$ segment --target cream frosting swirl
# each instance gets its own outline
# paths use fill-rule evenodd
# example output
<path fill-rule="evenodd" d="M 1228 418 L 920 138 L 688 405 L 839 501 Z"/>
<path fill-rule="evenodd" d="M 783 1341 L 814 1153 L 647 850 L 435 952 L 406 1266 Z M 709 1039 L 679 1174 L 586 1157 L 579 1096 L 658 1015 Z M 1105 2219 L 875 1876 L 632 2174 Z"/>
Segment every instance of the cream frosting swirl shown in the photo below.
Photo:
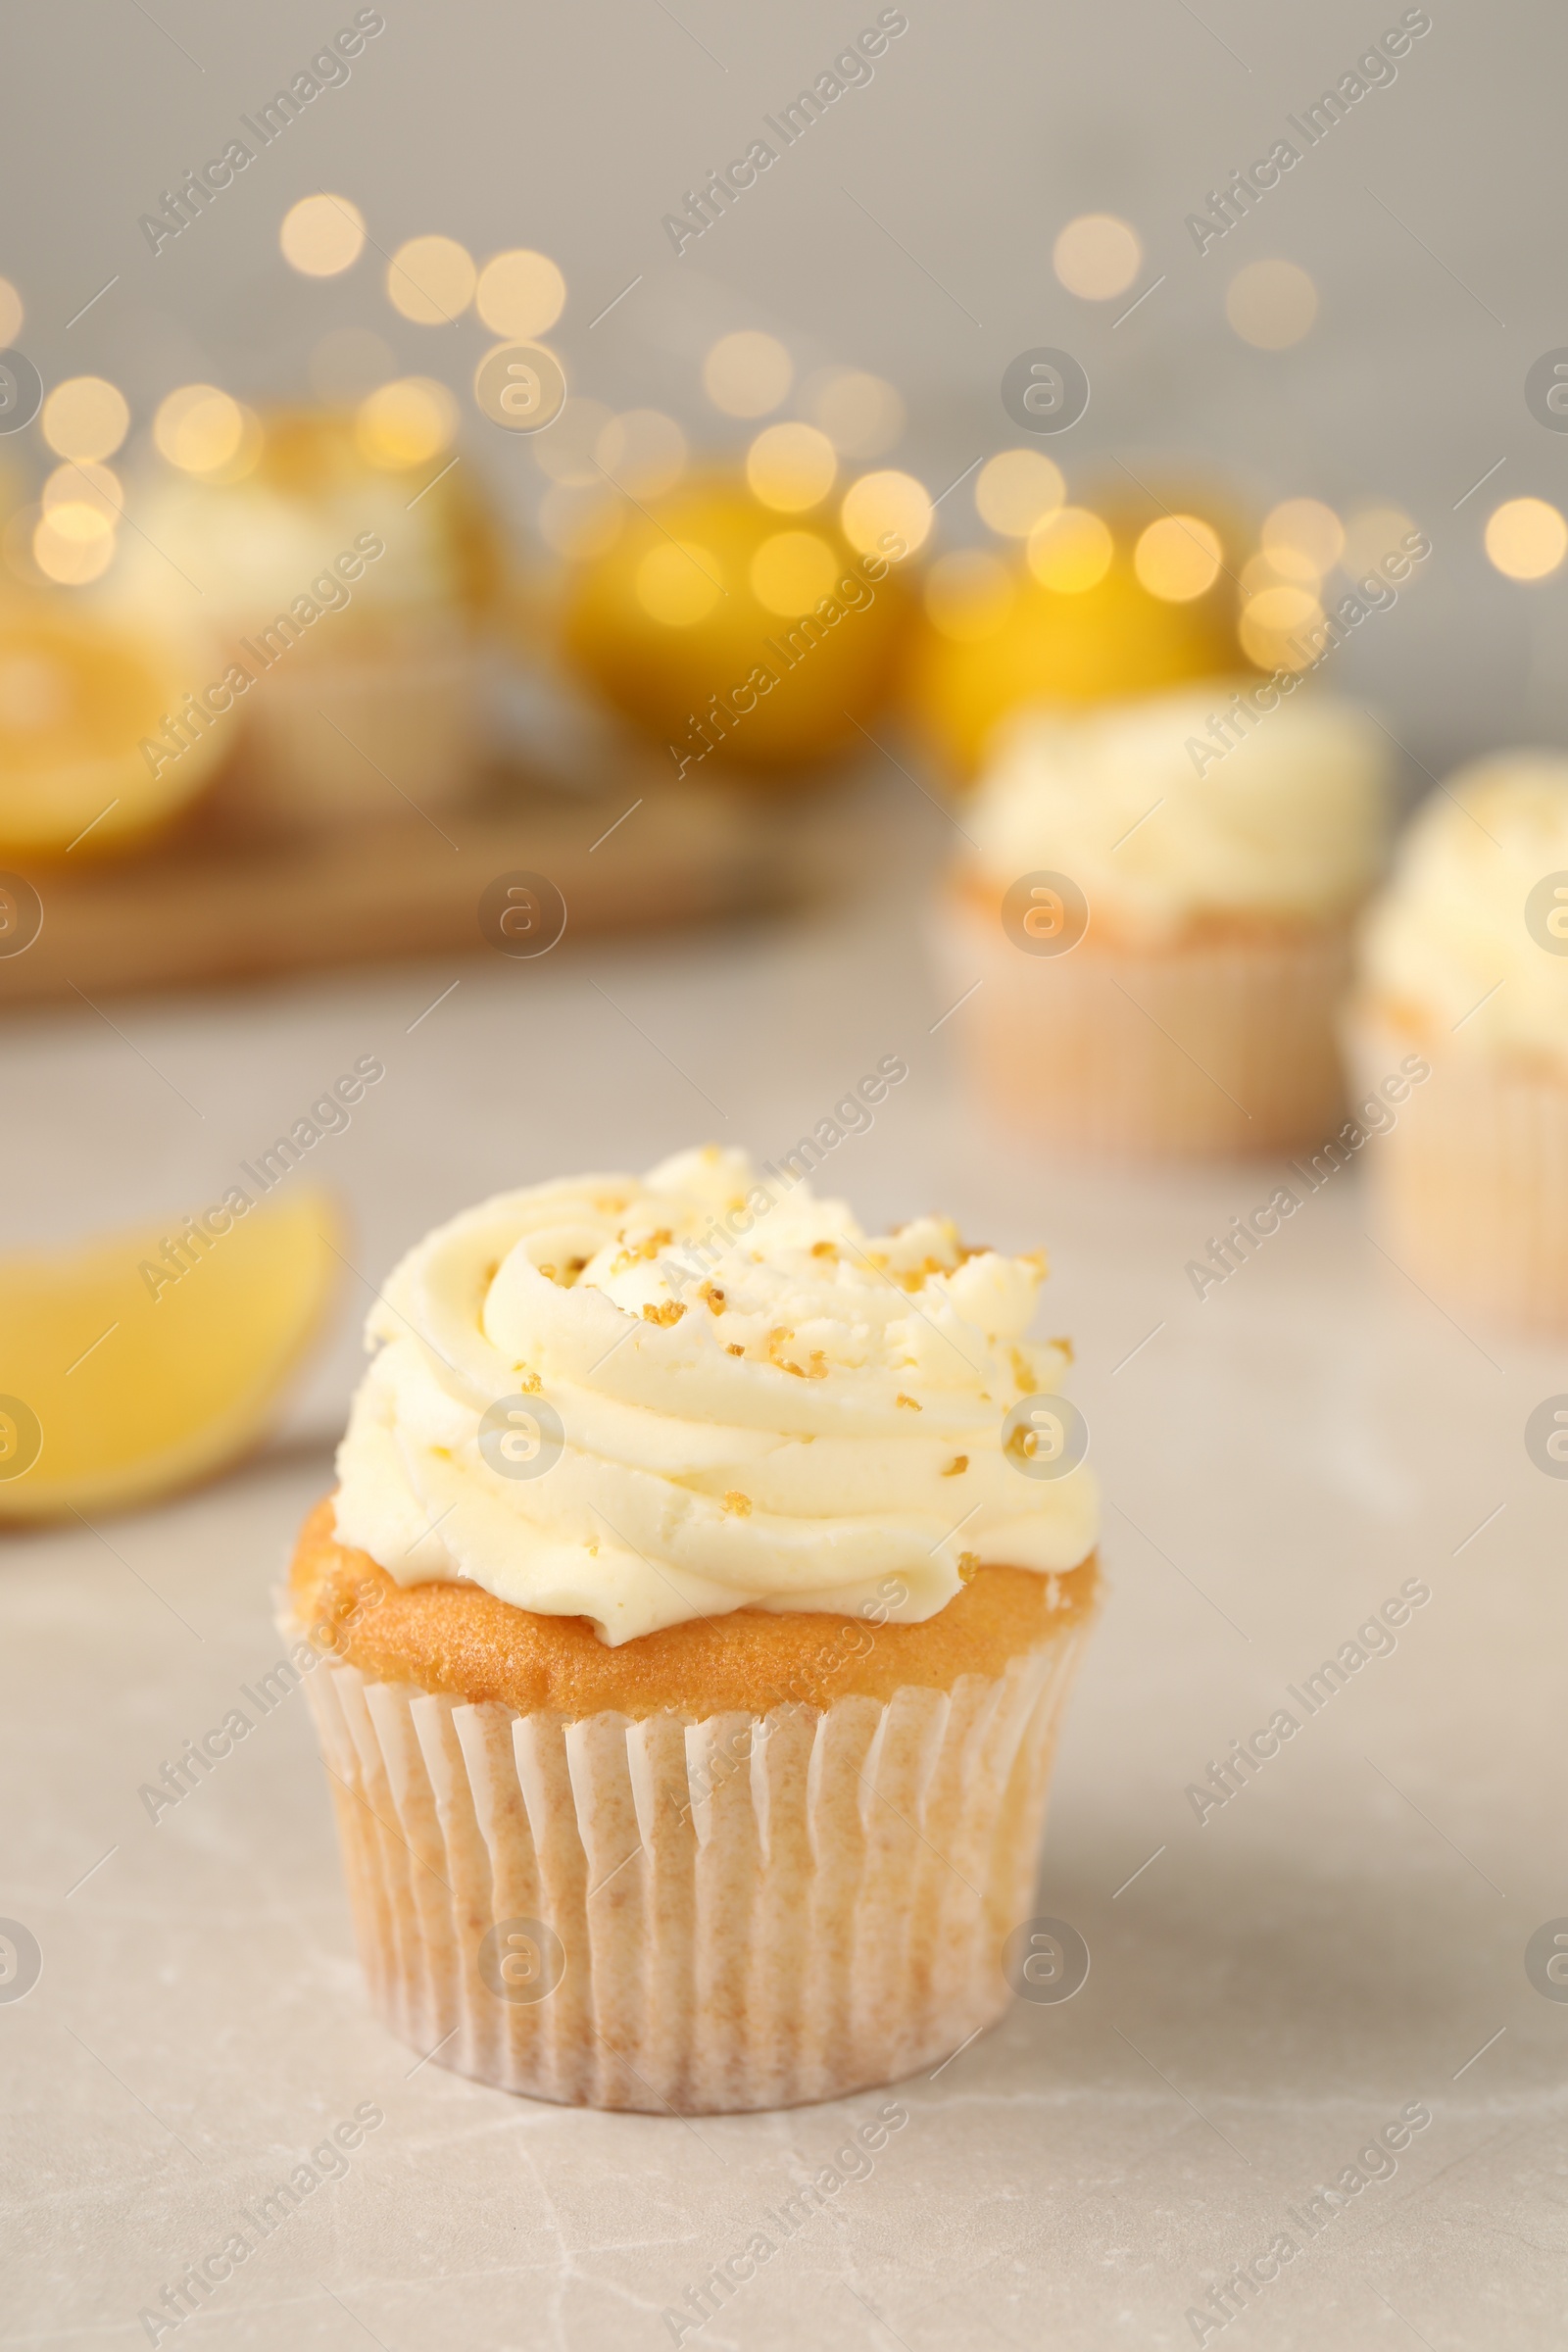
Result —
<path fill-rule="evenodd" d="M 430 1233 L 399 1264 L 367 1324 L 367 1344 L 379 1349 L 358 1393 L 338 1457 L 337 1532 L 406 1585 L 464 1579 L 525 1610 L 588 1616 L 608 1643 L 747 1605 L 922 1621 L 943 1608 L 977 1563 L 1064 1571 L 1087 1557 L 1096 1535 L 1096 1490 L 1087 1464 L 1051 1480 L 1022 1475 L 1004 1449 L 1003 1419 L 1021 1396 L 1057 1390 L 1071 1353 L 1065 1342 L 1025 1339 L 1046 1261 L 965 1249 L 949 1220 L 923 1217 L 883 1239 L 866 1238 L 843 1202 L 814 1198 L 806 1180 L 710 1147 L 673 1156 L 642 1177 L 587 1176 L 500 1195 Z M 506 1475 L 481 1442 L 481 1417 L 506 1397 L 558 1414 L 564 1444 L 540 1475 Z"/>
<path fill-rule="evenodd" d="M 1218 915 L 1323 921 L 1348 913 L 1370 888 L 1382 863 L 1390 824 L 1388 746 L 1372 722 L 1341 702 L 1279 677 L 1246 687 L 1218 678 L 1182 692 L 1079 712 L 1032 711 L 1014 721 L 963 823 L 977 845 L 982 875 L 1004 892 L 1024 873 L 1054 869 L 1070 875 L 1088 899 L 1092 920 L 1151 942 L 1177 936 L 1197 918 Z"/>
<path fill-rule="evenodd" d="M 1563 936 L 1568 898 L 1557 900 L 1549 877 L 1568 874 L 1568 759 L 1546 753 L 1519 752 L 1485 759 L 1461 770 L 1422 808 L 1403 838 L 1393 881 L 1368 913 L 1362 940 L 1362 991 L 1382 1009 L 1414 1018 L 1437 1042 L 1459 1051 L 1515 1053 L 1568 1067 L 1568 937 Z"/>

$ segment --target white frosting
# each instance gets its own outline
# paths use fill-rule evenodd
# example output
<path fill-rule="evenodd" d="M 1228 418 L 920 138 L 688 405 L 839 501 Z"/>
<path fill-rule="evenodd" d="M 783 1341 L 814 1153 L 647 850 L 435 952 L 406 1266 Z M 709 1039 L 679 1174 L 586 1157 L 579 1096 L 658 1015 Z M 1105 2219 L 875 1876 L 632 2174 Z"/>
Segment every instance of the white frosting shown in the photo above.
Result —
<path fill-rule="evenodd" d="M 948 1220 L 922 1218 L 889 1239 L 867 1240 L 843 1203 L 814 1199 L 807 1182 L 756 1171 L 742 1154 L 710 1149 L 680 1153 L 641 1178 L 592 1175 L 501 1195 L 431 1233 L 402 1260 L 367 1326 L 379 1351 L 358 1394 L 338 1458 L 337 1533 L 405 1584 L 465 1579 L 528 1611 L 589 1616 L 608 1643 L 748 1605 L 923 1621 L 947 1604 L 976 1561 L 1056 1572 L 1082 1562 L 1096 1539 L 1096 1491 L 1086 1465 L 1052 1480 L 1023 1475 L 1003 1452 L 1002 1420 L 1021 1395 L 1056 1389 L 1069 1356 L 1065 1344 L 1025 1342 L 1045 1261 L 965 1250 Z M 479 1449 L 479 1419 L 491 1404 L 523 1392 L 555 1408 L 564 1429 L 564 1449 L 542 1476 L 502 1476 Z"/>
<path fill-rule="evenodd" d="M 1246 687 L 1252 723 L 1234 728 L 1229 751 L 1209 723 L 1233 711 L 1241 685 L 1215 678 L 1190 691 L 1082 711 L 1032 711 L 1014 723 L 962 824 L 978 844 L 981 871 L 1002 892 L 1030 871 L 1063 871 L 1085 892 L 1094 924 L 1142 939 L 1169 939 L 1205 914 L 1323 920 L 1348 914 L 1370 887 L 1382 862 L 1389 823 L 1387 740 L 1369 719 L 1343 704 L 1301 685 L 1285 695 L 1267 681 Z"/>
<path fill-rule="evenodd" d="M 1437 1041 L 1462 1051 L 1517 1053 L 1568 1065 L 1568 956 L 1544 947 L 1526 921 L 1526 903 L 1546 876 L 1568 872 L 1568 759 L 1544 753 L 1514 753 L 1476 762 L 1429 798 L 1403 839 L 1393 883 L 1371 908 L 1364 929 L 1362 972 L 1366 993 L 1386 1009 L 1414 1014 Z"/>
<path fill-rule="evenodd" d="M 353 553 L 357 536 L 371 532 L 383 542 L 383 555 L 364 564 L 358 580 L 327 587 L 322 602 L 336 604 L 372 605 L 381 611 L 453 597 L 458 585 L 437 501 L 407 509 L 418 476 L 367 471 L 352 480 L 298 498 L 254 477 L 226 487 L 183 479 L 161 480 L 138 497 L 134 513 L 141 531 L 128 533 L 104 599 L 133 610 L 172 610 L 226 639 L 265 627 L 332 567 L 340 554 Z M 203 591 L 199 606 L 191 585 Z"/>

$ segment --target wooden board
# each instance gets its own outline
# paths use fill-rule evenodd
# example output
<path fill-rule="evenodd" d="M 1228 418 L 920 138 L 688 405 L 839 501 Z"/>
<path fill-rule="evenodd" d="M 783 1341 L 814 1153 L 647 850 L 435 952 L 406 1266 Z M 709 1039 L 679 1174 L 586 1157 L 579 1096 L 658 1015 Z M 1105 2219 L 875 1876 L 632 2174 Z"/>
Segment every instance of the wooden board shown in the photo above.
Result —
<path fill-rule="evenodd" d="M 412 813 L 335 831 L 244 837 L 209 822 L 143 856 L 80 869 L 42 866 L 27 874 L 43 902 L 43 927 L 26 951 L 0 958 L 0 1005 L 218 983 L 437 953 L 495 953 L 479 932 L 478 900 L 494 877 L 523 868 L 549 877 L 566 901 L 568 936 L 676 925 L 781 904 L 810 889 L 851 814 L 842 784 L 808 796 L 781 797 L 740 787 L 703 789 L 675 786 L 662 774 L 617 776 L 606 791 L 561 792 L 499 776 L 470 808 L 440 811 L 438 825 Z"/>

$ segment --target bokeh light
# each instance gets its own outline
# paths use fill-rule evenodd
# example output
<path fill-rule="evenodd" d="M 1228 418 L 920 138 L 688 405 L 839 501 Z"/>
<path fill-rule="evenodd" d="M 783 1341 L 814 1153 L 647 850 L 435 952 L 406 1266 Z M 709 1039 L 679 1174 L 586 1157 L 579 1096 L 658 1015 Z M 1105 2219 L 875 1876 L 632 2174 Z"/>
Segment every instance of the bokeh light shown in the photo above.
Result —
<path fill-rule="evenodd" d="M 762 416 L 779 406 L 788 394 L 793 378 L 793 364 L 785 347 L 774 337 L 759 330 L 741 330 L 724 336 L 710 348 L 703 364 L 704 388 L 713 405 L 727 415 L 744 417 Z"/>
<path fill-rule="evenodd" d="M 109 467 L 100 464 L 70 461 L 55 468 L 44 481 L 40 502 L 45 514 L 64 505 L 84 505 L 98 512 L 112 527 L 121 519 L 123 509 L 123 492 L 119 476 Z"/>
<path fill-rule="evenodd" d="M 923 485 L 915 477 L 895 468 L 863 474 L 848 489 L 841 508 L 841 525 L 848 542 L 860 553 L 882 555 L 897 563 L 916 551 L 928 537 L 934 520 L 933 504 Z M 882 543 L 886 540 L 902 543 L 903 553 Z"/>
<path fill-rule="evenodd" d="M 924 605 L 927 617 L 940 634 L 958 643 L 976 643 L 995 634 L 1004 623 L 1017 598 L 1017 582 L 1011 567 L 996 554 L 981 548 L 948 552 L 933 564 L 924 583 Z"/>
<path fill-rule="evenodd" d="M 536 522 L 541 537 L 554 552 L 572 561 L 587 561 L 607 553 L 620 535 L 628 510 L 625 501 L 603 484 L 579 485 L 553 482 L 541 502 Z"/>
<path fill-rule="evenodd" d="M 1027 538 L 1036 525 L 1065 503 L 1065 483 L 1059 468 L 1043 452 L 1019 448 L 999 453 L 987 462 L 976 478 L 973 501 L 982 519 L 995 531 L 1010 537 Z"/>
<path fill-rule="evenodd" d="M 1307 638 L 1324 620 L 1323 609 L 1310 589 L 1293 583 L 1264 588 L 1245 606 L 1239 623 L 1239 636 L 1244 651 L 1259 668 L 1298 670 L 1310 665 L 1316 655 Z"/>
<path fill-rule="evenodd" d="M 1085 299 L 1103 301 L 1125 292 L 1137 276 L 1144 256 L 1141 241 L 1131 226 L 1116 217 L 1104 214 L 1087 214 L 1070 220 L 1055 239 L 1053 255 L 1054 269 L 1063 287 Z"/>
<path fill-rule="evenodd" d="M 189 472 L 206 474 L 224 466 L 239 450 L 245 431 L 244 412 L 230 396 L 213 385 L 197 383 L 180 387 L 166 397 L 155 414 L 153 433 L 159 451 L 170 463 Z"/>
<path fill-rule="evenodd" d="M 0 347 L 8 347 L 14 343 L 23 326 L 24 310 L 21 297 L 13 282 L 0 277 Z"/>
<path fill-rule="evenodd" d="M 1261 526 L 1260 545 L 1275 573 L 1282 578 L 1315 584 L 1337 564 L 1346 547 L 1345 527 L 1333 510 L 1318 500 L 1304 497 L 1283 501 L 1269 512 Z"/>
<path fill-rule="evenodd" d="M 1115 550 L 1111 532 L 1103 519 L 1087 509 L 1063 507 L 1038 524 L 1030 536 L 1027 547 L 1029 568 L 1041 585 L 1060 593 L 1082 593 L 1097 585 L 1108 569 Z"/>
<path fill-rule="evenodd" d="M 1386 501 L 1361 505 L 1346 517 L 1341 566 L 1349 575 L 1361 575 L 1384 564 L 1390 556 L 1399 551 L 1401 540 L 1417 535 L 1417 526 L 1408 513 Z M 1419 566 L 1408 573 L 1404 586 L 1419 576 Z"/>
<path fill-rule="evenodd" d="M 399 247 L 387 269 L 386 288 L 390 301 L 403 317 L 416 323 L 442 324 L 455 320 L 466 309 L 475 292 L 477 273 L 472 258 L 461 243 L 444 235 L 432 234 L 412 238 Z"/>
<path fill-rule="evenodd" d="M 689 627 L 709 614 L 723 591 L 721 566 L 715 554 L 693 541 L 671 541 L 651 550 L 639 563 L 634 587 L 640 604 L 652 618 L 671 627 Z"/>
<path fill-rule="evenodd" d="M 60 457 L 89 461 L 105 460 L 119 449 L 129 427 L 129 409 L 119 388 L 101 377 L 88 375 L 66 379 L 52 390 L 42 405 L 41 427 L 48 446 Z"/>
<path fill-rule="evenodd" d="M 656 497 L 674 487 L 686 466 L 688 448 L 684 433 L 673 418 L 653 409 L 636 409 L 612 417 L 595 438 L 593 456 L 616 487 L 634 498 Z"/>
<path fill-rule="evenodd" d="M 457 405 L 446 386 L 431 378 L 406 376 L 378 387 L 362 403 L 356 416 L 356 440 L 363 456 L 373 466 L 397 470 L 428 461 L 447 447 L 457 431 Z"/>
<path fill-rule="evenodd" d="M 906 423 L 906 406 L 895 386 L 873 373 L 849 369 L 832 369 L 813 377 L 802 397 L 806 414 L 829 439 L 840 456 L 861 461 L 885 455 L 901 439 Z"/>
<path fill-rule="evenodd" d="M 837 472 L 837 454 L 830 438 L 814 425 L 798 420 L 768 425 L 754 439 L 747 457 L 747 477 L 753 493 L 763 504 L 778 511 L 800 512 L 817 505 L 831 489 Z"/>
<path fill-rule="evenodd" d="M 322 278 L 343 272 L 359 259 L 366 242 L 366 225 L 362 213 L 350 200 L 325 191 L 300 199 L 285 215 L 279 228 L 279 243 L 285 259 L 300 273 Z"/>
<path fill-rule="evenodd" d="M 1312 326 L 1319 307 L 1316 286 L 1306 271 L 1293 263 L 1273 258 L 1250 264 L 1237 272 L 1226 292 L 1226 313 L 1232 328 L 1243 340 L 1259 349 L 1282 350 L 1300 342 Z"/>
<path fill-rule="evenodd" d="M 553 480 L 574 486 L 605 485 L 605 474 L 596 455 L 601 436 L 613 420 L 613 413 L 605 404 L 584 396 L 569 396 L 550 430 L 531 437 L 534 460 Z"/>
<path fill-rule="evenodd" d="M 1557 508 L 1539 498 L 1527 496 L 1505 502 L 1494 511 L 1485 526 L 1485 552 L 1496 569 L 1506 577 L 1518 580 L 1537 580 L 1556 571 L 1568 551 L 1568 524 Z"/>
<path fill-rule="evenodd" d="M 753 595 L 769 612 L 794 618 L 811 610 L 820 598 L 830 593 L 840 568 L 832 547 L 814 531 L 789 530 L 768 537 L 757 550 L 751 563 L 749 580 Z"/>
<path fill-rule="evenodd" d="M 1186 603 L 1207 592 L 1218 577 L 1223 558 L 1223 543 L 1211 524 L 1192 514 L 1173 514 L 1157 518 L 1141 534 L 1134 551 L 1134 568 L 1141 585 L 1153 597 L 1169 603 Z"/>
<path fill-rule="evenodd" d="M 390 346 L 378 335 L 364 327 L 346 326 L 329 331 L 314 348 L 309 364 L 310 384 L 318 399 L 329 405 L 359 402 L 365 395 L 396 373 L 396 362 Z"/>
<path fill-rule="evenodd" d="M 32 532 L 33 561 L 48 579 L 60 585 L 84 586 L 100 577 L 114 558 L 116 538 L 112 522 L 92 504 L 67 501 L 41 515 Z"/>
<path fill-rule="evenodd" d="M 547 255 L 528 249 L 511 249 L 491 257 L 478 275 L 474 298 L 480 319 L 495 333 L 508 339 L 528 340 L 547 332 L 560 318 L 566 301 L 566 285 L 561 270 Z"/>

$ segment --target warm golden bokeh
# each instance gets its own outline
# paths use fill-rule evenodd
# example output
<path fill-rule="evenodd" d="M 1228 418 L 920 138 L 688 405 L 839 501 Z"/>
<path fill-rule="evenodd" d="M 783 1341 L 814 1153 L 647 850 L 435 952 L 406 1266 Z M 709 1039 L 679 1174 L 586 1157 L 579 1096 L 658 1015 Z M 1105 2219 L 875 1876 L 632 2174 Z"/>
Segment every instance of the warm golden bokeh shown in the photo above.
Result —
<path fill-rule="evenodd" d="M 420 324 L 449 324 L 466 311 L 474 295 L 478 274 L 471 256 L 460 242 L 442 235 L 432 234 L 412 238 L 399 247 L 388 267 L 386 284 L 388 299 L 404 318 Z"/>
<path fill-rule="evenodd" d="M 0 348 L 11 346 L 22 329 L 24 316 L 24 308 L 18 290 L 10 280 L 0 276 Z"/>
<path fill-rule="evenodd" d="M 155 414 L 153 435 L 161 454 L 172 464 L 187 471 L 204 475 L 222 467 L 238 453 L 245 434 L 245 416 L 238 403 L 214 385 L 197 383 L 181 387 L 166 397 Z"/>
<path fill-rule="evenodd" d="M 1087 214 L 1070 220 L 1056 236 L 1053 253 L 1054 269 L 1063 287 L 1084 299 L 1102 301 L 1121 295 L 1135 280 L 1142 263 L 1142 244 L 1136 232 L 1126 221 L 1108 214 Z"/>
<path fill-rule="evenodd" d="M 80 502 L 59 503 L 41 515 L 33 529 L 31 550 L 34 562 L 46 578 L 62 586 L 84 586 L 101 577 L 113 560 L 117 545 L 114 522 L 97 505 Z"/>
<path fill-rule="evenodd" d="M 754 494 L 765 505 L 782 512 L 802 512 L 819 504 L 833 486 L 839 461 L 832 441 L 821 430 L 804 421 L 789 421 L 767 426 L 753 441 L 747 457 L 747 477 Z"/>
<path fill-rule="evenodd" d="M 285 215 L 279 228 L 280 249 L 290 266 L 303 274 L 318 277 L 336 275 L 350 268 L 360 257 L 367 239 L 366 223 L 359 208 L 347 199 L 326 191 L 301 198 Z"/>
<path fill-rule="evenodd" d="M 841 528 L 850 545 L 864 554 L 881 553 L 901 562 L 917 551 L 929 536 L 935 516 L 932 500 L 922 484 L 913 476 L 897 469 L 885 469 L 861 476 L 848 489 L 841 507 Z"/>
<path fill-rule="evenodd" d="M 510 249 L 491 257 L 478 275 L 474 296 L 478 316 L 493 332 L 510 340 L 530 340 L 547 332 L 561 318 L 566 299 L 565 279 L 554 260 L 532 249 Z"/>
<path fill-rule="evenodd" d="M 1348 574 L 1359 575 L 1383 565 L 1389 557 L 1399 550 L 1402 540 L 1418 536 L 1417 525 L 1408 514 L 1386 500 L 1357 507 L 1347 515 L 1344 527 L 1344 545 L 1341 557 L 1342 567 Z M 1420 566 L 1415 566 L 1406 577 L 1406 587 L 1420 576 Z"/>
<path fill-rule="evenodd" d="M 530 445 L 536 464 L 552 480 L 576 487 L 604 485 L 607 475 L 597 453 L 604 435 L 614 422 L 614 414 L 606 404 L 583 395 L 569 394 L 559 416 L 549 429 L 532 437 Z"/>
<path fill-rule="evenodd" d="M 1094 587 L 1109 569 L 1115 546 L 1109 527 L 1101 516 L 1082 507 L 1061 507 L 1035 526 L 1027 542 L 1027 563 L 1036 580 L 1044 587 L 1059 594 L 1080 594 Z"/>
<path fill-rule="evenodd" d="M 445 385 L 431 378 L 406 377 L 378 387 L 361 405 L 356 419 L 356 436 L 362 455 L 378 468 L 397 469 L 426 462 L 448 448 L 457 430 L 457 406 Z"/>
<path fill-rule="evenodd" d="M 1231 279 L 1226 295 L 1226 312 L 1231 326 L 1241 339 L 1257 348 L 1272 351 L 1290 348 L 1304 338 L 1317 317 L 1318 297 L 1314 282 L 1304 270 L 1285 260 L 1265 259 L 1247 265 Z"/>
<path fill-rule="evenodd" d="M 1058 466 L 1041 451 L 1016 447 L 997 454 L 980 469 L 975 481 L 974 504 L 981 518 L 994 530 L 1003 535 L 1026 539 L 1042 519 L 1064 505 L 1066 485 Z"/>
<path fill-rule="evenodd" d="M 1492 564 L 1504 576 L 1516 580 L 1538 580 L 1557 571 L 1568 552 L 1568 524 L 1556 507 L 1529 495 L 1504 502 L 1493 512 L 1485 527 L 1485 548 Z"/>
<path fill-rule="evenodd" d="M 117 386 L 98 376 L 86 375 L 67 379 L 56 386 L 43 401 L 40 422 L 43 435 L 50 448 L 61 458 L 99 461 L 109 458 L 121 447 L 130 424 L 129 408 Z"/>
<path fill-rule="evenodd" d="M 1279 577 L 1316 583 L 1334 567 L 1346 550 L 1346 530 L 1340 518 L 1329 506 L 1308 497 L 1289 499 L 1274 507 L 1264 518 L 1260 532 L 1260 546 Z"/>
<path fill-rule="evenodd" d="M 45 514 L 64 505 L 85 505 L 96 510 L 111 525 L 118 524 L 123 514 L 123 489 L 118 475 L 107 466 L 89 462 L 68 461 L 52 470 L 43 484 L 40 503 Z"/>
<path fill-rule="evenodd" d="M 799 530 L 780 531 L 762 542 L 752 559 L 748 581 L 755 599 L 771 614 L 795 616 L 811 611 L 819 599 L 831 593 L 839 566 L 835 548 L 817 532 Z"/>
<path fill-rule="evenodd" d="M 1172 514 L 1155 519 L 1141 534 L 1134 549 L 1134 568 L 1139 581 L 1153 597 L 1173 603 L 1188 602 L 1208 592 L 1220 572 L 1224 552 L 1221 538 L 1212 525 L 1195 514 Z"/>
<path fill-rule="evenodd" d="M 841 457 L 861 461 L 885 455 L 901 439 L 906 423 L 906 404 L 895 386 L 878 376 L 861 370 L 831 370 L 812 379 L 804 391 L 803 402 L 808 416 L 823 431 Z"/>
<path fill-rule="evenodd" d="M 771 335 L 758 330 L 743 330 L 724 335 L 709 351 L 703 364 L 703 384 L 710 400 L 725 414 L 741 417 L 762 416 L 780 405 L 790 392 L 794 366 L 784 345 Z"/>

